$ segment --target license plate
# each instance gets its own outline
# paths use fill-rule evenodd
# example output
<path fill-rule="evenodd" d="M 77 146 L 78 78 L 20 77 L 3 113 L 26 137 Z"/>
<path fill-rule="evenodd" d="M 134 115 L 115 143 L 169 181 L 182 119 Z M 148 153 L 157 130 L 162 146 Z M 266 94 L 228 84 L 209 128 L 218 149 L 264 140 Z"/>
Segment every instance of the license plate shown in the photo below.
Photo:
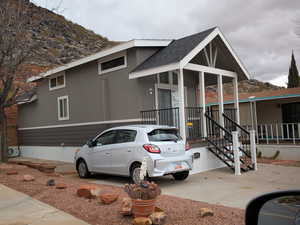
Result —
<path fill-rule="evenodd" d="M 183 168 L 182 165 L 177 165 L 176 164 L 175 169 L 182 169 Z"/>

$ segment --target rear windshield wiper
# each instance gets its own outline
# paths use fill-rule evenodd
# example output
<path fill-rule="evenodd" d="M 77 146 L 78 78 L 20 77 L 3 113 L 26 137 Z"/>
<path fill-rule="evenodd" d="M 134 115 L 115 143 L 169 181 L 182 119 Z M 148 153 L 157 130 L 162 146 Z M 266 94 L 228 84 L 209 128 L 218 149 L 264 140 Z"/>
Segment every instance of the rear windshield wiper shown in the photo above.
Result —
<path fill-rule="evenodd" d="M 172 141 L 177 142 L 179 140 L 175 139 L 163 139 L 159 141 Z"/>

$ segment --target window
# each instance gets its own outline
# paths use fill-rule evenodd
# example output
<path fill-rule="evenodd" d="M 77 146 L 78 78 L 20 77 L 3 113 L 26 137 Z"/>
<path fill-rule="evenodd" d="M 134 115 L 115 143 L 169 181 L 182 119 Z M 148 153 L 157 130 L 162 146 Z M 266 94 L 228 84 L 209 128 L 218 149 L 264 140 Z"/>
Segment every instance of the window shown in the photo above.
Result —
<path fill-rule="evenodd" d="M 69 101 L 68 96 L 61 96 L 63 97 L 58 97 L 58 119 L 61 120 L 68 120 L 69 118 Z"/>
<path fill-rule="evenodd" d="M 49 79 L 49 89 L 52 90 L 53 90 L 65 87 L 65 74 L 61 74 L 61 75 L 56 76 Z"/>
<path fill-rule="evenodd" d="M 114 144 L 115 143 L 116 133 L 116 132 L 114 129 L 113 131 L 109 131 L 103 134 L 96 139 L 96 142 L 99 147 L 99 145 L 103 145 Z"/>
<path fill-rule="evenodd" d="M 175 129 L 156 129 L 148 133 L 148 137 L 149 141 L 155 142 L 166 141 L 176 141 L 181 140 L 181 137 L 179 135 L 177 130 Z"/>
<path fill-rule="evenodd" d="M 116 143 L 120 143 L 133 142 L 135 141 L 135 139 L 137 132 L 134 130 L 118 130 L 118 134 L 117 136 Z"/>
<path fill-rule="evenodd" d="M 101 74 L 105 73 L 110 72 L 124 68 L 127 66 L 126 58 L 125 54 L 124 56 L 119 57 L 111 60 L 99 63 L 99 74 Z"/>

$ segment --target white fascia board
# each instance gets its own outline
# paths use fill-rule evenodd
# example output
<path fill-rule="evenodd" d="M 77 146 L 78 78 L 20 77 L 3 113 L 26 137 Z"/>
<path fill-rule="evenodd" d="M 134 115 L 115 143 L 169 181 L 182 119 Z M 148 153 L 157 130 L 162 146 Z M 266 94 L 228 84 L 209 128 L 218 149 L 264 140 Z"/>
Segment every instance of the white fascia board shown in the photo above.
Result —
<path fill-rule="evenodd" d="M 237 73 L 235 72 L 230 71 L 216 68 L 206 66 L 190 63 L 189 63 L 183 68 L 185 69 L 200 72 L 216 74 L 229 77 L 236 78 L 237 78 Z"/>
<path fill-rule="evenodd" d="M 180 61 L 180 64 L 182 68 L 183 68 L 207 45 L 218 35 L 219 35 L 222 40 L 234 58 L 244 73 L 249 80 L 250 78 L 250 77 L 249 73 L 244 66 L 232 48 L 227 40 L 218 27 L 216 27 L 212 33 L 207 37 L 186 56 Z"/>
<path fill-rule="evenodd" d="M 44 73 L 42 73 L 37 76 L 30 77 L 27 81 L 27 82 L 31 82 L 47 77 L 51 75 L 80 65 L 83 64 L 90 62 L 112 54 L 134 47 L 164 47 L 168 45 L 173 40 L 148 40 L 144 39 L 146 40 L 132 40 L 118 45 L 113 47 L 106 50 L 103 50 L 95 54 L 67 64 L 53 69 L 48 71 Z"/>
<path fill-rule="evenodd" d="M 180 64 L 178 63 L 173 63 L 171 64 L 165 65 L 154 68 L 144 70 L 135 72 L 129 74 L 129 79 L 134 79 L 138 78 L 152 75 L 169 71 L 171 71 L 179 69 Z"/>

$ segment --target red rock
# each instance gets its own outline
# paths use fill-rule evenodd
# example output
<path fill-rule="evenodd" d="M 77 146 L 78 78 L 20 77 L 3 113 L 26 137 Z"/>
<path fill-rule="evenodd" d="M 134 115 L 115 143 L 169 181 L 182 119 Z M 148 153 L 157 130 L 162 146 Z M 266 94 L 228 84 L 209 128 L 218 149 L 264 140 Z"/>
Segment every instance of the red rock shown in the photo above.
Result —
<path fill-rule="evenodd" d="M 56 185 L 56 189 L 66 189 L 67 187 L 67 185 L 62 183 L 60 183 Z"/>
<path fill-rule="evenodd" d="M 47 175 L 47 176 L 52 177 L 60 177 L 61 175 L 57 173 L 50 173 L 48 174 Z"/>
<path fill-rule="evenodd" d="M 161 225 L 165 223 L 166 218 L 166 214 L 163 212 L 156 212 L 152 213 L 149 217 L 151 220 L 153 225 Z"/>
<path fill-rule="evenodd" d="M 13 166 L 6 164 L 0 164 L 0 170 L 9 170 L 13 169 Z"/>
<path fill-rule="evenodd" d="M 34 176 L 30 175 L 24 175 L 23 177 L 23 181 L 27 182 L 34 181 L 35 180 Z"/>
<path fill-rule="evenodd" d="M 128 216 L 132 215 L 132 200 L 129 198 L 123 198 L 122 201 L 121 209 L 120 213 L 124 216 Z"/>
<path fill-rule="evenodd" d="M 77 190 L 77 195 L 80 197 L 88 198 L 89 199 L 95 198 L 100 194 L 101 190 L 98 186 L 94 185 L 81 185 Z"/>
<path fill-rule="evenodd" d="M 18 175 L 18 171 L 12 170 L 8 171 L 5 173 L 8 175 Z"/>
<path fill-rule="evenodd" d="M 115 192 L 105 192 L 101 193 L 98 197 L 100 201 L 104 204 L 110 204 L 117 200 L 119 196 L 119 194 Z"/>

